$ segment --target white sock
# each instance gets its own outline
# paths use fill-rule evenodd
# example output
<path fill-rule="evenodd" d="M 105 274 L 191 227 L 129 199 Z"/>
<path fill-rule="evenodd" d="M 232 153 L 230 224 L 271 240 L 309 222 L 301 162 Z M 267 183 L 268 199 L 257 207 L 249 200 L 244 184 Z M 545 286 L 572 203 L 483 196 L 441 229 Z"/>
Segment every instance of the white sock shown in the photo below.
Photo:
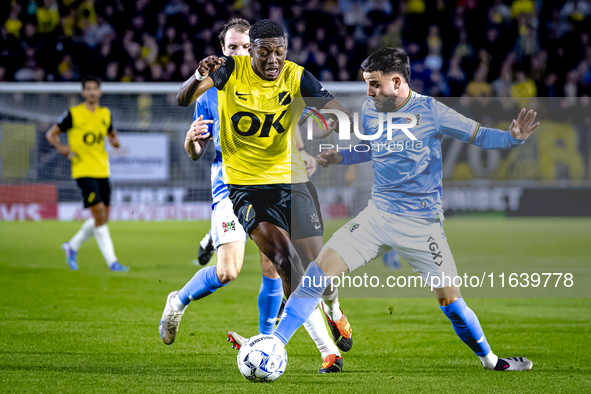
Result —
<path fill-rule="evenodd" d="M 180 311 L 184 311 L 184 309 L 189 305 L 184 305 L 181 301 L 177 293 L 171 300 L 171 303 L 174 308 Z"/>
<path fill-rule="evenodd" d="M 340 357 L 340 351 L 334 343 L 327 330 L 324 319 L 320 310 L 316 308 L 308 320 L 303 324 L 310 336 L 316 344 L 323 358 L 331 354 L 335 354 Z"/>
<path fill-rule="evenodd" d="M 89 239 L 94 235 L 93 230 L 95 225 L 95 221 L 93 217 L 91 217 L 84 222 L 80 229 L 72 238 L 69 242 L 72 249 L 76 251 L 81 247 L 82 243 Z"/>
<path fill-rule="evenodd" d="M 490 370 L 494 370 L 498 361 L 498 357 L 491 351 L 484 357 L 479 357 L 485 369 Z"/>
<path fill-rule="evenodd" d="M 109 230 L 106 224 L 102 225 L 103 226 L 94 227 L 94 234 L 100 250 L 109 267 L 117 260 L 117 258 L 114 251 L 114 247 L 111 239 Z"/>
<path fill-rule="evenodd" d="M 337 322 L 343 317 L 340 307 L 338 299 L 338 292 L 336 291 L 332 294 L 328 296 L 324 295 L 320 298 L 326 307 L 324 309 L 331 319 L 332 321 Z"/>

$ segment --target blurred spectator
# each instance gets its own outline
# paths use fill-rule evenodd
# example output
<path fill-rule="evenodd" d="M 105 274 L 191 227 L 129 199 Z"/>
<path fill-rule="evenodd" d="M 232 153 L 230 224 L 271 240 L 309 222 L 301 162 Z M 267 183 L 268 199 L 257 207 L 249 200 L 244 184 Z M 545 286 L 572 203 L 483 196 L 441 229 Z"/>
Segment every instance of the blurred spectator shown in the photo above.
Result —
<path fill-rule="evenodd" d="M 557 97 L 562 96 L 562 92 L 558 90 L 558 77 L 555 73 L 551 73 L 544 79 L 544 83 L 542 86 L 542 90 L 540 90 L 541 97 Z"/>
<path fill-rule="evenodd" d="M 504 26 L 510 23 L 512 18 L 511 15 L 511 9 L 501 0 L 495 0 L 493 5 L 488 11 L 488 20 L 491 25 L 497 28 L 504 28 Z"/>
<path fill-rule="evenodd" d="M 451 90 L 444 76 L 437 70 L 433 70 L 430 75 L 431 86 L 428 91 L 427 94 L 434 97 L 446 97 L 451 95 Z"/>
<path fill-rule="evenodd" d="M 382 38 L 382 47 L 392 47 L 396 48 L 398 47 L 402 47 L 402 36 L 401 31 L 403 26 L 404 20 L 401 16 L 393 22 L 388 25 L 386 33 Z"/>
<path fill-rule="evenodd" d="M 135 82 L 135 76 L 133 72 L 133 70 L 131 66 L 126 66 L 125 68 L 124 66 L 123 74 L 121 78 L 121 82 Z"/>
<path fill-rule="evenodd" d="M 520 70 L 516 72 L 516 83 L 512 86 L 511 93 L 512 97 L 524 97 L 524 98 L 537 96 L 537 89 L 535 84 L 532 80 L 528 78 L 524 71 Z"/>
<path fill-rule="evenodd" d="M 566 80 L 564 87 L 564 96 L 567 97 L 577 97 L 578 95 L 578 74 L 576 70 L 572 70 L 567 73 Z"/>
<path fill-rule="evenodd" d="M 30 48 L 34 49 L 35 51 L 38 50 L 41 45 L 42 41 L 40 35 L 36 34 L 36 30 L 35 26 L 31 23 L 26 23 L 23 29 L 24 33 L 21 38 L 21 45 L 23 49 Z"/>
<path fill-rule="evenodd" d="M 185 7 L 186 5 L 183 0 L 170 0 L 164 9 L 167 16 L 171 16 L 179 14 L 181 14 L 185 11 Z"/>
<path fill-rule="evenodd" d="M 21 68 L 17 70 L 14 76 L 15 81 L 22 82 L 36 82 L 44 80 L 45 73 L 43 69 L 38 66 L 34 58 L 31 57 L 27 59 L 25 63 Z"/>
<path fill-rule="evenodd" d="M 152 64 L 150 67 L 150 76 L 151 81 L 156 82 L 164 82 L 164 72 L 162 68 L 159 64 Z"/>
<path fill-rule="evenodd" d="M 86 45 L 90 48 L 95 48 L 105 38 L 111 40 L 115 38 L 114 29 L 101 17 L 97 17 L 97 24 L 90 26 L 86 32 L 84 39 Z"/>
<path fill-rule="evenodd" d="M 533 14 L 535 10 L 535 5 L 533 0 L 514 0 L 511 5 L 511 14 L 513 18 L 515 18 L 523 14 Z"/>
<path fill-rule="evenodd" d="M 20 38 L 20 33 L 23 23 L 19 18 L 20 10 L 20 6 L 13 6 L 10 11 L 8 17 L 4 23 L 4 27 L 6 30 L 6 32 L 16 38 Z"/>
<path fill-rule="evenodd" d="M 491 97 L 491 86 L 487 82 L 487 77 L 488 71 L 486 66 L 481 65 L 476 71 L 474 75 L 474 79 L 466 86 L 465 94 L 470 97 Z"/>
<path fill-rule="evenodd" d="M 157 41 L 159 41 L 163 40 L 165 36 L 165 32 L 167 25 L 167 17 L 165 13 L 163 12 L 159 12 L 156 19 L 157 21 L 157 25 L 154 34 L 153 33 L 154 37 Z"/>
<path fill-rule="evenodd" d="M 432 71 L 437 71 L 441 69 L 443 65 L 443 59 L 441 54 L 442 50 L 442 42 L 441 38 L 439 34 L 439 28 L 436 24 L 429 27 L 429 33 L 427 38 L 428 54 L 424 62 L 424 66 Z"/>
<path fill-rule="evenodd" d="M 503 41 L 502 41 L 499 30 L 496 28 L 489 28 L 486 32 L 486 39 L 484 48 L 490 56 L 490 60 L 489 67 L 490 74 L 495 76 L 500 74 L 501 66 L 504 60 L 509 49 Z"/>
<path fill-rule="evenodd" d="M 302 38 L 298 36 L 291 38 L 291 45 L 288 51 L 287 56 L 288 60 L 292 61 L 298 64 L 304 64 L 308 58 L 309 54 L 308 50 L 303 48 Z"/>
<path fill-rule="evenodd" d="M 159 48 L 155 38 L 147 33 L 143 33 L 142 37 L 141 56 L 149 65 L 155 63 L 159 53 Z"/>
<path fill-rule="evenodd" d="M 62 59 L 58 66 L 58 73 L 60 81 L 76 81 L 80 79 L 80 76 L 76 66 L 74 65 L 72 57 L 69 55 L 65 55 Z"/>
<path fill-rule="evenodd" d="M 117 62 L 112 62 L 107 65 L 106 70 L 106 76 L 105 80 L 110 82 L 114 82 L 119 80 L 120 79 L 119 72 L 119 63 Z"/>
<path fill-rule="evenodd" d="M 95 0 L 86 0 L 81 3 L 77 8 L 77 17 L 79 21 L 78 28 L 85 30 L 83 26 L 89 27 L 97 23 L 97 15 L 94 6 Z M 80 2 L 74 2 L 71 4 L 77 4 Z"/>
<path fill-rule="evenodd" d="M 564 21 L 572 20 L 576 22 L 581 22 L 585 19 L 591 15 L 591 5 L 588 1 L 582 0 L 566 1 L 560 11 L 560 18 Z"/>
<path fill-rule="evenodd" d="M 145 60 L 141 58 L 137 58 L 134 63 L 134 70 L 135 81 L 138 82 L 144 82 L 150 79 L 151 77 L 151 73 Z"/>
<path fill-rule="evenodd" d="M 364 26 L 368 25 L 367 15 L 366 14 L 368 9 L 364 6 L 364 2 L 359 0 L 339 0 L 339 10 L 343 16 L 344 23 L 349 26 Z"/>
<path fill-rule="evenodd" d="M 43 6 L 36 9 L 37 27 L 39 34 L 48 34 L 53 32 L 60 23 L 60 18 L 58 10 L 58 5 L 56 0 L 43 0 Z"/>
<path fill-rule="evenodd" d="M 450 86 L 451 95 L 457 97 L 461 95 L 464 91 L 464 88 L 466 84 L 466 77 L 460 66 L 461 62 L 461 57 L 455 54 L 450 61 L 449 70 L 446 77 Z"/>
<path fill-rule="evenodd" d="M 511 75 L 512 75 L 511 68 L 511 63 L 505 62 L 501 68 L 500 76 L 492 82 L 492 85 L 494 96 L 499 97 L 511 97 L 512 82 Z"/>
<path fill-rule="evenodd" d="M 536 53 L 540 50 L 540 47 L 537 34 L 537 22 L 530 18 L 521 15 L 518 19 L 518 29 L 519 35 L 515 47 L 515 51 L 517 56 L 517 60 L 525 64 Z"/>
<path fill-rule="evenodd" d="M 368 20 L 382 32 L 382 27 L 391 22 L 393 14 L 393 7 L 391 2 L 387 0 L 369 0 L 363 4 Z"/>

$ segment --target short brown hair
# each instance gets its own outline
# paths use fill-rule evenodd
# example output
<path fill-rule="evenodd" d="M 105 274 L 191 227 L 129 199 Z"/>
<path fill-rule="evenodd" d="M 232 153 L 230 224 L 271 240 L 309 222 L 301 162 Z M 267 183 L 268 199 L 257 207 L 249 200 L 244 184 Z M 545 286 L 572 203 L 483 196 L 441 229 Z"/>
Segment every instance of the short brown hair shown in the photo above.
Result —
<path fill-rule="evenodd" d="M 95 76 L 87 76 L 82 79 L 82 84 L 83 90 L 86 86 L 86 83 L 89 82 L 95 82 L 100 88 L 101 82 L 102 82 L 100 78 Z"/>
<path fill-rule="evenodd" d="M 232 18 L 225 24 L 222 30 L 219 34 L 218 37 L 220 41 L 222 48 L 224 48 L 225 42 L 225 37 L 227 33 L 230 29 L 235 29 L 237 32 L 247 34 L 249 31 L 251 26 L 247 20 L 240 18 Z"/>
<path fill-rule="evenodd" d="M 361 70 L 364 72 L 373 72 L 380 71 L 384 74 L 400 73 L 408 84 L 410 80 L 411 70 L 409 58 L 405 51 L 400 48 L 385 47 L 378 50 L 365 59 L 361 65 Z"/>

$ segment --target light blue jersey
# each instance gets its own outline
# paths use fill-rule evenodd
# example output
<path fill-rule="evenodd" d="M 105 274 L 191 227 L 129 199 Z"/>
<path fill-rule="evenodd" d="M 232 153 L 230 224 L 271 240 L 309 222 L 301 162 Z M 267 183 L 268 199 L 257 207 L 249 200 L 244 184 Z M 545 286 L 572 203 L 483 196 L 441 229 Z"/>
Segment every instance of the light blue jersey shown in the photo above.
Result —
<path fill-rule="evenodd" d="M 481 127 L 479 123 L 467 118 L 431 97 L 425 96 L 411 91 L 404 103 L 393 111 L 414 114 L 417 119 L 417 125 L 407 129 L 418 139 L 414 142 L 400 130 L 394 130 L 392 140 L 387 140 L 387 116 L 382 113 L 383 133 L 378 139 L 364 142 L 372 148 L 368 152 L 342 151 L 343 161 L 339 164 L 353 164 L 373 160 L 374 182 L 372 189 L 372 200 L 379 209 L 391 213 L 420 218 L 443 218 L 442 200 L 442 160 L 441 141 L 445 134 L 469 144 L 474 144 L 485 149 L 506 149 L 520 146 L 524 141 L 512 137 L 510 133 L 495 129 Z M 361 133 L 368 136 L 377 134 L 379 129 L 379 114 L 371 97 L 364 103 L 361 114 Z M 392 123 L 397 124 L 411 123 L 409 118 L 393 118 Z"/>
<path fill-rule="evenodd" d="M 219 118 L 217 89 L 213 86 L 197 99 L 194 116 L 194 120 L 198 120 L 199 116 L 203 115 L 203 119 L 209 120 L 213 120 L 213 124 L 208 124 L 208 130 L 213 139 L 215 150 L 215 155 L 211 169 L 211 178 L 213 205 L 220 201 L 229 195 L 227 185 L 223 182 L 222 168 L 222 158 L 220 142 L 220 125 Z"/>

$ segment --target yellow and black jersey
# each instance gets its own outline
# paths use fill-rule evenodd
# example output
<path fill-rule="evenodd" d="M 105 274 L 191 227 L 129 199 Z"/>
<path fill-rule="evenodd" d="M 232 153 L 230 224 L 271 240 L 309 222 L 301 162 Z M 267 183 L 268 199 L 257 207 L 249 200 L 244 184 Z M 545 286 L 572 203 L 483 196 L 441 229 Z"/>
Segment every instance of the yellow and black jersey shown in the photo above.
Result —
<path fill-rule="evenodd" d="M 272 81 L 264 80 L 256 75 L 251 65 L 252 58 L 247 56 L 226 57 L 223 65 L 214 72 L 209 74 L 217 88 L 220 125 L 220 141 L 223 163 L 223 175 L 225 184 L 250 185 L 302 183 L 308 180 L 303 161 L 296 147 L 295 126 L 301 115 L 304 105 L 313 105 L 322 107 L 333 98 L 307 70 L 292 62 L 286 61 L 278 78 Z"/>
<path fill-rule="evenodd" d="M 72 177 L 76 179 L 84 177 L 97 178 L 106 178 L 110 176 L 108 154 L 105 149 L 105 137 L 113 130 L 112 125 L 110 112 L 108 108 L 97 106 L 93 113 L 83 103 L 65 111 L 59 119 L 57 124 L 62 132 L 67 132 L 69 146 L 71 151 L 75 152 L 76 156 L 72 160 Z"/>

